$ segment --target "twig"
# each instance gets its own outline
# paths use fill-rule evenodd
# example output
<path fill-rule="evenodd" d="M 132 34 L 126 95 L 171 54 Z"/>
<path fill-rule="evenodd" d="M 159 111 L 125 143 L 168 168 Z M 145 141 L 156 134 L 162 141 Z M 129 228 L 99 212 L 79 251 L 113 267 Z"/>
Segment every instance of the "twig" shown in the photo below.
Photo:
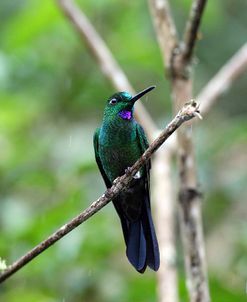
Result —
<path fill-rule="evenodd" d="M 85 221 L 97 212 L 121 192 L 129 183 L 141 167 L 150 159 L 152 155 L 167 139 L 171 134 L 185 122 L 193 118 L 199 112 L 197 103 L 192 100 L 184 105 L 182 109 L 178 113 L 173 120 L 169 123 L 165 129 L 136 162 L 123 176 L 117 178 L 111 188 L 105 191 L 103 195 L 95 201 L 84 211 L 69 222 L 64 225 L 51 235 L 11 265 L 0 275 L 0 283 L 8 278 L 52 245 Z"/>
<path fill-rule="evenodd" d="M 119 65 L 111 52 L 103 40 L 85 15 L 78 7 L 73 0 L 57 0 L 60 7 L 64 13 L 78 32 L 83 40 L 98 63 L 103 73 L 113 85 L 117 91 L 127 91 L 134 94 L 134 90 L 129 82 L 124 72 Z M 143 105 L 139 101 L 136 105 L 136 116 L 137 120 L 141 123 L 145 130 L 149 138 L 153 138 L 153 133 L 158 130 L 155 124 Z"/>
<path fill-rule="evenodd" d="M 247 43 L 245 43 L 221 69 L 217 73 L 202 90 L 197 97 L 197 101 L 201 104 L 200 107 L 202 113 L 204 114 L 209 112 L 209 111 L 215 103 L 219 96 L 229 89 L 233 82 L 240 77 L 243 73 L 247 71 Z"/>
<path fill-rule="evenodd" d="M 165 0 L 149 0 L 150 9 L 153 17 L 153 21 L 161 51 L 164 63 L 169 71 L 171 67 L 171 63 L 173 51 L 178 44 L 176 28 L 172 17 L 170 9 L 169 2 Z"/>
<path fill-rule="evenodd" d="M 205 6 L 207 2 L 207 0 L 194 0 L 191 9 L 189 18 L 186 27 L 184 35 L 184 41 L 182 49 L 182 61 L 188 63 L 189 63 L 192 57 L 195 44 L 197 39 L 198 29 L 200 25 Z"/>

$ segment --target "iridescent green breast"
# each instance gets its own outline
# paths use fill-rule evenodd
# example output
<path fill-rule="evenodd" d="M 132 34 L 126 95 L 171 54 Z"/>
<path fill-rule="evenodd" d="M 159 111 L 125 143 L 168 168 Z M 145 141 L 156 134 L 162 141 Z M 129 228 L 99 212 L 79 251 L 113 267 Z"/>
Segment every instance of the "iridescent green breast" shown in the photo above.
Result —
<path fill-rule="evenodd" d="M 137 142 L 136 127 L 136 122 L 131 121 L 124 121 L 119 125 L 115 126 L 111 124 L 105 125 L 102 126 L 99 137 L 99 154 L 103 168 L 108 178 L 112 181 L 117 177 L 123 175 L 126 169 L 134 164 L 136 160 L 141 156 L 141 152 L 138 140 Z"/>
<path fill-rule="evenodd" d="M 131 144 L 131 146 L 120 146 L 122 147 L 116 146 L 108 147 L 103 145 L 99 147 L 99 152 L 103 168 L 111 182 L 117 177 L 123 175 L 128 167 L 131 167 L 139 157 L 141 154 L 139 149 L 137 145 L 135 144 Z"/>

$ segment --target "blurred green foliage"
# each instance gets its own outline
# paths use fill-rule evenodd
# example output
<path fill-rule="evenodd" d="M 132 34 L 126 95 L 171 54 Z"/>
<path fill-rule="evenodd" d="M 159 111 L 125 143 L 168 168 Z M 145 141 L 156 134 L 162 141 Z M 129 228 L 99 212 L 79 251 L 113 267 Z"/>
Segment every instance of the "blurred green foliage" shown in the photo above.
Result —
<path fill-rule="evenodd" d="M 72 26 L 60 11 L 55 1 L 45 0 L 0 0 L 0 165 L 0 257 L 11 263 L 87 206 L 103 192 L 104 186 L 95 165 L 92 144 L 93 131 L 100 122 L 105 100 L 114 90 L 105 79 Z M 247 209 L 245 204 L 247 193 L 246 183 L 247 179 L 247 119 L 246 85 L 247 79 L 246 73 L 221 99 L 214 109 L 197 128 L 196 141 L 201 187 L 205 193 L 204 214 L 210 280 L 213 302 L 246 301 L 245 284 L 247 277 Z M 8 302 L 99 301 L 156 301 L 155 274 L 149 271 L 140 277 L 127 262 L 119 222 L 113 209 L 110 205 L 48 250 L 6 282 L 0 289 L 0 301 Z M 156 40 L 146 1 L 106 0 L 95 1 L 83 0 L 77 2 L 98 29 L 137 90 L 154 83 L 158 86 L 150 102 L 144 104 L 161 127 L 171 117 L 170 90 L 164 75 L 160 53 Z M 197 52 L 198 60 L 195 65 L 195 95 L 211 77 L 246 40 L 246 1 L 221 0 L 208 3 L 201 30 L 202 38 L 198 43 Z M 192 1 L 176 1 L 172 3 L 174 15 L 181 32 Z M 178 249 L 179 257 L 181 302 L 186 300 L 181 250 Z"/>

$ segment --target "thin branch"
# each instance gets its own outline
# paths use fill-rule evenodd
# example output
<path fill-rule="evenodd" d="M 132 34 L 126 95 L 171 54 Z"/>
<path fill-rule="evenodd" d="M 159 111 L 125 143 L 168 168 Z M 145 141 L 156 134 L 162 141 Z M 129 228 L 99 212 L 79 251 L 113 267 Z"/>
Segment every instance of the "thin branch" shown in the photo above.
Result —
<path fill-rule="evenodd" d="M 200 107 L 202 114 L 208 113 L 217 100 L 225 91 L 229 89 L 233 82 L 237 80 L 243 73 L 247 71 L 247 43 L 245 43 L 233 56 L 217 73 L 202 90 L 197 97 L 197 101 L 201 104 Z"/>
<path fill-rule="evenodd" d="M 185 122 L 195 117 L 199 112 L 198 107 L 196 102 L 192 100 L 184 105 L 182 109 L 178 113 L 173 120 L 169 123 L 165 129 L 136 162 L 123 176 L 117 178 L 110 189 L 106 190 L 104 194 L 94 202 L 84 211 L 69 222 L 64 225 L 51 235 L 11 265 L 0 275 L 0 283 L 4 281 L 52 245 L 92 216 L 108 203 L 115 197 L 130 183 L 134 176 L 145 163 L 151 158 L 152 154 L 158 150 L 162 144 L 166 141 L 169 136 Z"/>
<path fill-rule="evenodd" d="M 194 0 L 193 4 L 192 4 L 189 18 L 186 27 L 184 35 L 184 42 L 182 50 L 182 61 L 188 63 L 189 63 L 192 57 L 195 44 L 197 39 L 198 31 L 201 21 L 205 6 L 206 6 L 207 0 Z"/>
<path fill-rule="evenodd" d="M 134 94 L 134 90 L 127 78 L 124 72 L 119 65 L 111 52 L 103 40 L 85 15 L 74 2 L 73 0 L 57 0 L 60 7 L 64 13 L 66 15 L 80 35 L 82 39 L 86 44 L 90 52 L 98 63 L 103 73 L 117 91 L 128 91 Z M 145 130 L 149 138 L 153 138 L 153 133 L 158 129 L 149 114 L 141 103 L 139 101 L 136 105 L 136 116 L 137 120 L 141 123 Z"/>
<path fill-rule="evenodd" d="M 154 26 L 156 31 L 157 38 L 160 46 L 164 64 L 167 68 L 169 70 L 171 66 L 171 62 L 173 51 L 178 44 L 177 33 L 176 29 L 170 9 L 169 2 L 165 0 L 149 0 L 150 9 L 153 17 Z"/>

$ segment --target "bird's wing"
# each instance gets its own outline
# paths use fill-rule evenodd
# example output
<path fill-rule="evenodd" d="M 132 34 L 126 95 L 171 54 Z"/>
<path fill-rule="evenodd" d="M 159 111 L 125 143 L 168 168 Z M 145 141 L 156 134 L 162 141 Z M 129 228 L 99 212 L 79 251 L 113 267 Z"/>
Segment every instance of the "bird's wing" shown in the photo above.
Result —
<path fill-rule="evenodd" d="M 109 188 L 111 187 L 111 183 L 106 174 L 104 170 L 100 159 L 99 152 L 99 136 L 100 128 L 97 128 L 94 134 L 94 139 L 93 139 L 95 155 L 96 161 L 100 171 L 105 183 L 106 187 Z"/>
<path fill-rule="evenodd" d="M 97 128 L 94 134 L 94 148 L 96 161 L 98 165 L 99 169 L 104 180 L 105 184 L 107 188 L 110 188 L 112 185 L 105 172 L 102 165 L 99 154 L 99 136 L 100 128 Z M 118 197 L 116 197 L 113 201 L 113 203 L 118 214 L 119 215 L 123 230 L 125 241 L 127 244 L 128 232 L 128 225 L 127 221 L 124 216 L 121 208 L 119 205 L 120 203 Z"/>

